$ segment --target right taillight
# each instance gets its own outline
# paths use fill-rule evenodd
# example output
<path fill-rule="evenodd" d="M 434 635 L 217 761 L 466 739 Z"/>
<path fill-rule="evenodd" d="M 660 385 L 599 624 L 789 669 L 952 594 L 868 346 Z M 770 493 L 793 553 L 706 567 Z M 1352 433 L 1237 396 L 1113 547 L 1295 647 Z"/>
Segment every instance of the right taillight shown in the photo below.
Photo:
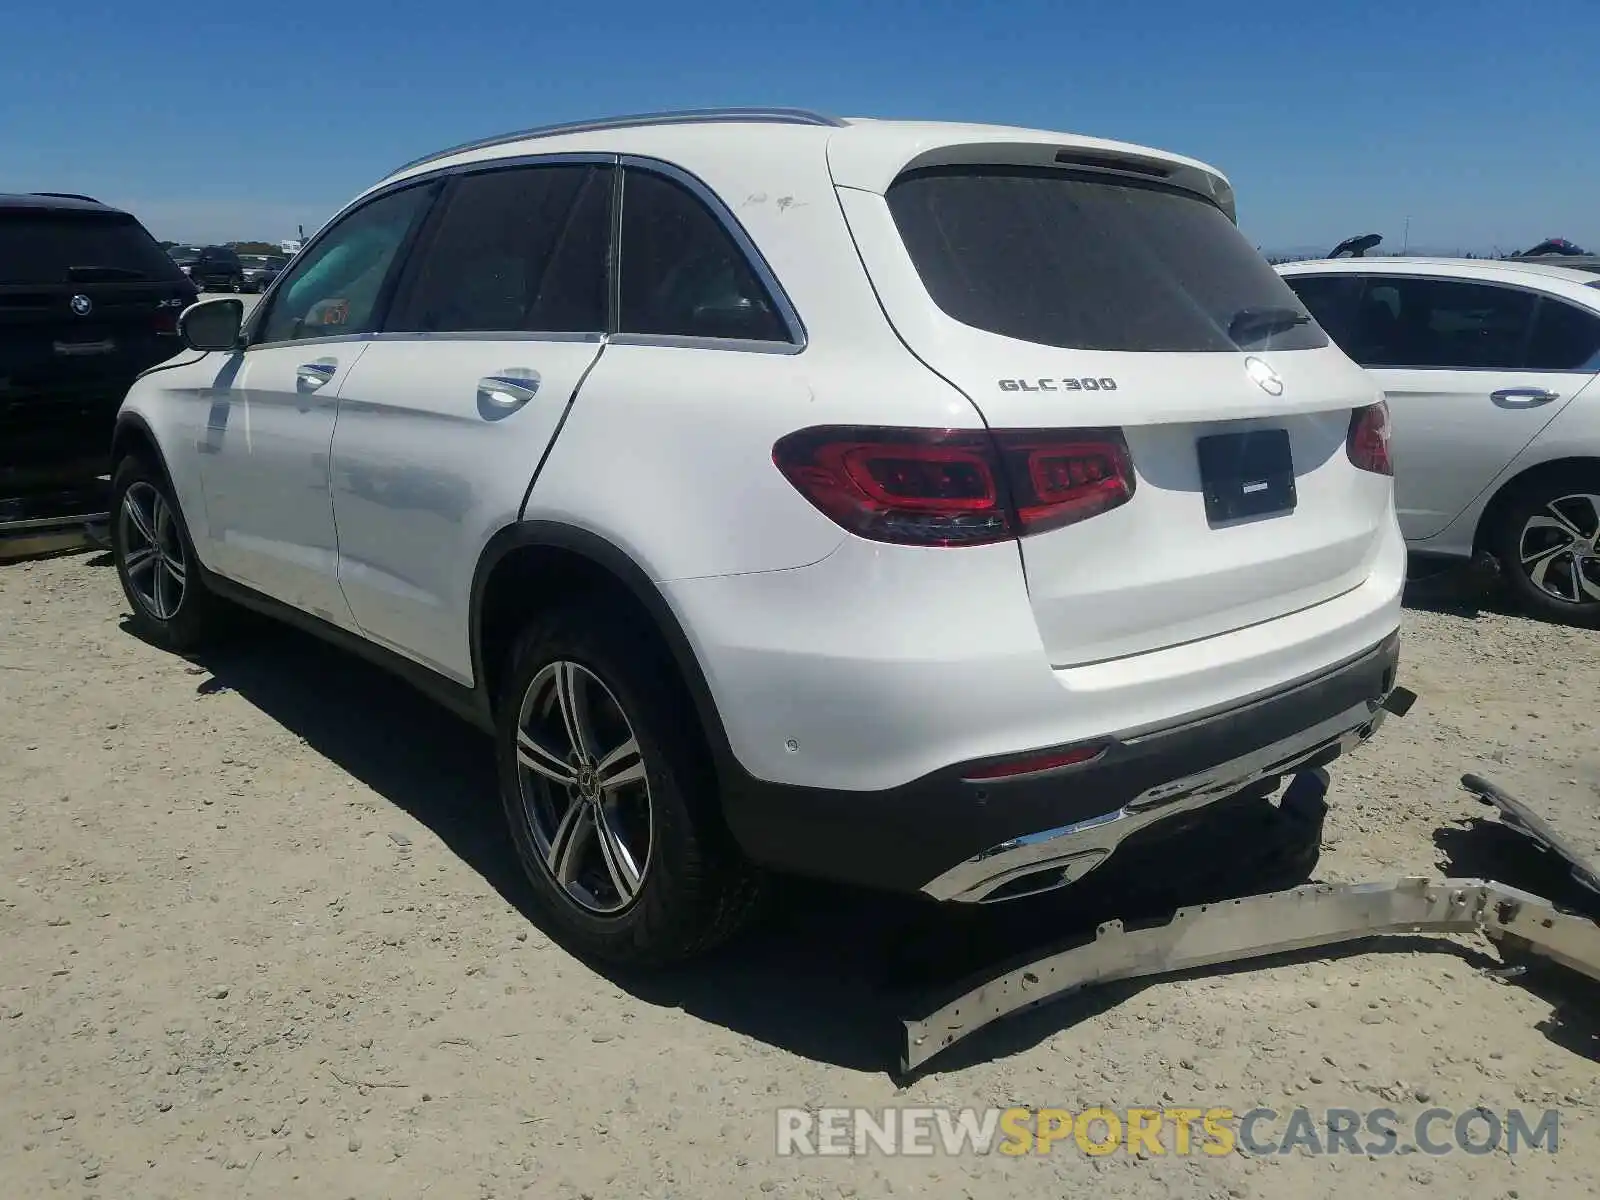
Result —
<path fill-rule="evenodd" d="M 1390 445 L 1390 430 L 1389 411 L 1386 402 L 1380 401 L 1374 404 L 1355 409 L 1352 413 L 1347 436 L 1347 454 L 1350 461 L 1359 469 L 1387 476 L 1394 474 Z"/>
<path fill-rule="evenodd" d="M 1134 491 L 1134 474 L 1125 441 L 1118 430 L 943 430 L 847 426 L 804 429 L 779 440 L 773 451 L 774 462 L 787 479 L 819 510 L 849 531 L 874 541 L 934 546 L 980 545 L 1071 524 L 1126 503 Z"/>

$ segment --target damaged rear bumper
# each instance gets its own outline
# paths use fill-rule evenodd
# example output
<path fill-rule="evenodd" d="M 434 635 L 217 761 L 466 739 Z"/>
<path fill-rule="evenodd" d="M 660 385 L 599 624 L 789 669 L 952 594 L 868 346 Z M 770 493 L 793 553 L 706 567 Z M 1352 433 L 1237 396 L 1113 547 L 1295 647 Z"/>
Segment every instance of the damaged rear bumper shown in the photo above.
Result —
<path fill-rule="evenodd" d="M 1469 790 L 1500 809 L 1506 824 L 1568 861 L 1575 881 L 1594 894 L 1597 903 L 1581 912 L 1566 911 L 1547 899 L 1498 882 L 1475 879 L 1403 879 L 1342 885 L 1313 884 L 1288 890 L 1180 909 L 1160 925 L 1129 930 L 1116 920 L 1101 925 L 1092 941 L 1016 967 L 988 979 L 904 1023 L 901 1071 L 909 1074 L 961 1040 L 996 1021 L 1093 986 L 1132 978 L 1151 977 L 1386 935 L 1482 933 L 1501 946 L 1530 952 L 1600 981 L 1600 874 L 1523 805 L 1475 776 L 1462 780 Z"/>

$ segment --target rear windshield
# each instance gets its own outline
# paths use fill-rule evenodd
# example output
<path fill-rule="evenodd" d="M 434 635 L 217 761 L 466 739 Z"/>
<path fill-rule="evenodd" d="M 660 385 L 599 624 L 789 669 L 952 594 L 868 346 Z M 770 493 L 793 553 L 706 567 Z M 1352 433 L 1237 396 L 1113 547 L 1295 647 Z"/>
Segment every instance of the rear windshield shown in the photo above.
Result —
<path fill-rule="evenodd" d="M 886 198 L 902 239 L 932 299 L 949 317 L 991 333 L 1050 346 L 1117 351 L 1190 352 L 1317 348 L 1329 343 L 1300 302 L 1221 210 L 1198 196 L 1166 185 L 1051 169 L 983 166 L 936 168 L 905 174 L 890 187 Z"/>
<path fill-rule="evenodd" d="M 0 284 L 88 283 L 175 279 L 179 275 L 172 260 L 131 215 L 116 213 L 89 213 L 13 209 L 0 211 Z"/>

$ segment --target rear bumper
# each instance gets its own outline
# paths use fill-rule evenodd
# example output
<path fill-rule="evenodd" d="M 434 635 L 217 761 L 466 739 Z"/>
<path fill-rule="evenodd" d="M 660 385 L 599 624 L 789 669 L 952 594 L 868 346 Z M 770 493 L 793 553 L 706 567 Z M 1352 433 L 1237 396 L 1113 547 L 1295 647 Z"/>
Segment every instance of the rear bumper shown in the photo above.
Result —
<path fill-rule="evenodd" d="M 1393 633 L 1376 646 L 1327 671 L 1226 708 L 1165 726 L 1111 733 L 1105 753 L 1091 762 L 1009 779 L 968 780 L 973 763 L 944 768 L 904 785 L 876 792 L 845 791 L 761 782 L 742 771 L 726 790 L 725 803 L 730 825 L 747 854 L 775 869 L 951 901 L 979 902 L 1027 894 L 1082 877 L 1132 836 L 1253 788 L 1267 790 L 1282 776 L 1325 764 L 1374 733 L 1397 679 L 1399 638 Z"/>

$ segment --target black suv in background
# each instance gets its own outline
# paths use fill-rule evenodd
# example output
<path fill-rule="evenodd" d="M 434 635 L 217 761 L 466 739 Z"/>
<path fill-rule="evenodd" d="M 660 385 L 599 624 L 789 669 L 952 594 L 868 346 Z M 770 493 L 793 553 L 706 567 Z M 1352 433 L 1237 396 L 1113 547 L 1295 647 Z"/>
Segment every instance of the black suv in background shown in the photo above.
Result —
<path fill-rule="evenodd" d="M 108 469 L 115 413 L 136 375 L 182 350 L 176 327 L 180 312 L 196 299 L 196 289 L 134 216 L 83 197 L 0 194 L 0 506 L 22 497 L 90 490 Z"/>
<path fill-rule="evenodd" d="M 214 245 L 201 248 L 187 247 L 170 251 L 171 257 L 201 293 L 210 290 L 240 292 L 245 288 L 245 267 L 234 248 L 223 245 Z"/>

